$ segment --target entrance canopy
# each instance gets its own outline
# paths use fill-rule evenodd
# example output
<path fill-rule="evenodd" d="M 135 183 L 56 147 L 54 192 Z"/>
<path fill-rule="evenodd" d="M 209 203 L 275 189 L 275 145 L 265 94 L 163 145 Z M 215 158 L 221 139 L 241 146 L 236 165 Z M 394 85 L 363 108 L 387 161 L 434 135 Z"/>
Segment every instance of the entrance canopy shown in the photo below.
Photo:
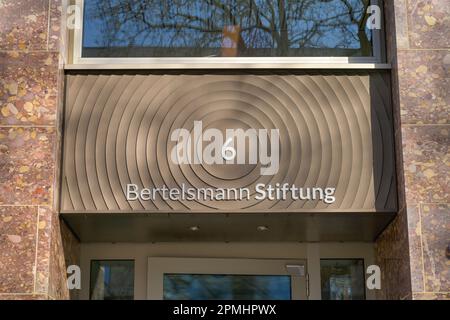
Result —
<path fill-rule="evenodd" d="M 122 233 L 124 240 L 147 240 L 191 238 L 182 231 L 193 219 L 215 231 L 205 238 L 252 239 L 255 224 L 272 224 L 272 237 L 282 240 L 372 240 L 395 215 L 397 208 L 392 115 L 388 74 L 383 72 L 311 72 L 307 74 L 287 72 L 221 73 L 216 72 L 152 73 L 117 73 L 104 71 L 68 74 L 64 126 L 64 148 L 60 212 L 79 236 L 88 240 L 120 238 Z M 120 232 L 115 228 L 126 225 L 134 232 Z"/>

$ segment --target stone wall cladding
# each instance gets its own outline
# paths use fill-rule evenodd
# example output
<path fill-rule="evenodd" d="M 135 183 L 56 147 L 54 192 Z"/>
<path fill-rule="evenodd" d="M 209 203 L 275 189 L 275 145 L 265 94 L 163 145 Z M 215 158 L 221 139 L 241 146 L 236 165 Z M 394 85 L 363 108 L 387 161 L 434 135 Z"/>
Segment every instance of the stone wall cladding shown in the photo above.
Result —
<path fill-rule="evenodd" d="M 56 208 L 55 192 L 58 188 L 58 172 L 60 133 L 59 110 L 62 110 L 62 76 L 61 61 L 63 53 L 64 40 L 61 36 L 61 29 L 63 0 L 2 0 L 0 4 L 0 214 L 0 285 L 0 299 L 68 299 L 69 295 L 65 282 L 67 263 L 77 262 L 77 258 L 71 258 L 66 262 L 64 256 L 77 256 L 78 242 L 66 227 L 60 230 L 60 223 Z M 71 251 L 64 246 L 69 243 Z M 73 239 L 68 242 L 66 238 Z"/>
<path fill-rule="evenodd" d="M 449 138 L 450 70 L 450 44 L 448 34 L 450 30 L 450 0 L 401 0 L 385 2 L 386 9 L 388 56 L 393 68 L 393 94 L 394 108 L 397 114 L 397 159 L 400 201 L 400 211 L 399 216 L 378 239 L 376 245 L 377 259 L 385 273 L 389 273 L 388 259 L 394 257 L 398 263 L 399 267 L 404 268 L 403 264 L 409 265 L 410 280 L 398 278 L 386 283 L 380 294 L 380 298 L 393 299 L 450 299 L 450 289 L 449 262 L 445 254 L 446 247 L 450 244 L 450 211 L 449 204 L 450 178 L 448 173 L 450 168 Z M 401 294 L 388 289 L 393 287 L 401 288 Z M 402 234 L 407 234 L 409 239 L 404 239 Z M 404 258 L 404 251 L 409 254 Z"/>

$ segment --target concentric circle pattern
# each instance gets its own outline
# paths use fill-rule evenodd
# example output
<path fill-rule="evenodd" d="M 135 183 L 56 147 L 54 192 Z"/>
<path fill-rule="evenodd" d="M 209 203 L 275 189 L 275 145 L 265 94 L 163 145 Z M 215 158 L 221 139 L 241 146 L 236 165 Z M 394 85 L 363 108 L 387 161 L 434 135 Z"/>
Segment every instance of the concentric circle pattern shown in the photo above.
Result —
<path fill-rule="evenodd" d="M 134 74 L 72 74 L 67 76 L 64 137 L 64 157 L 62 187 L 62 211 L 91 212 L 121 211 L 182 212 L 290 211 L 294 212 L 395 211 L 396 204 L 392 117 L 389 96 L 389 85 L 384 74 L 374 73 L 344 75 L 331 73 L 300 75 L 288 73 L 264 74 Z M 270 176 L 261 175 L 261 164 L 226 165 L 210 164 L 176 164 L 171 161 L 171 152 L 175 143 L 169 138 L 175 129 L 184 128 L 192 132 L 195 121 L 202 121 L 203 129 L 215 128 L 221 131 L 228 129 L 278 129 L 280 136 L 280 163 L 278 172 Z M 252 192 L 250 199 L 236 200 L 222 200 L 170 201 L 158 196 L 154 201 L 127 201 L 124 190 L 127 184 L 135 184 L 142 188 L 179 188 L 183 185 L 192 188 L 248 188 L 252 190 L 260 183 L 273 186 L 286 183 L 300 187 L 336 188 L 334 203 L 328 204 L 318 200 L 256 200 Z M 251 154 L 256 150 L 246 150 Z"/>

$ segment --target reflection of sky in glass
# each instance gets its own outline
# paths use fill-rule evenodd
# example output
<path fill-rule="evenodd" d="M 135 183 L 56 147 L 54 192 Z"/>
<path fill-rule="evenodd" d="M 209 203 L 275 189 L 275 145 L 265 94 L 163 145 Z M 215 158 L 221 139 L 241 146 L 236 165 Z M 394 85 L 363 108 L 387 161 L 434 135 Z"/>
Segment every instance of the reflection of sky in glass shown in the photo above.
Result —
<path fill-rule="evenodd" d="M 169 300 L 234 300 L 238 299 L 249 300 L 291 300 L 291 289 L 290 276 L 250 275 L 205 275 L 183 274 L 164 274 L 164 299 Z"/>
<path fill-rule="evenodd" d="M 358 25 L 362 20 L 368 0 L 329 0 L 325 1 L 309 0 L 184 0 L 85 0 L 83 47 L 87 48 L 118 47 L 134 47 L 165 48 L 168 56 L 177 56 L 166 48 L 194 48 L 217 49 L 223 45 L 223 32 L 225 26 L 240 26 L 240 34 L 243 47 L 247 49 L 278 49 L 277 55 L 291 55 L 287 50 L 310 48 L 322 49 L 327 48 L 356 50 L 362 48 Z M 370 43 L 371 37 L 368 29 L 361 33 Z M 195 56 L 218 52 L 190 52 Z"/>

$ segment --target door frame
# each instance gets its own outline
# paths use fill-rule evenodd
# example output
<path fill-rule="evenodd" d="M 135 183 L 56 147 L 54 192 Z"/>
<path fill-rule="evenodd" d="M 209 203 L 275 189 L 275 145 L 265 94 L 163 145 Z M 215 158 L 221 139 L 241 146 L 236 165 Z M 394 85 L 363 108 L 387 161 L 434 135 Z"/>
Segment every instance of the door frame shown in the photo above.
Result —
<path fill-rule="evenodd" d="M 277 259 L 225 258 L 198 258 L 148 257 L 147 280 L 147 299 L 152 300 L 163 300 L 163 278 L 164 274 L 209 274 L 232 275 L 287 275 L 291 276 L 291 296 L 292 300 L 307 300 L 307 265 L 306 260 L 292 259 L 283 260 Z M 302 275 L 294 275 L 287 270 L 286 265 L 302 266 L 304 271 Z"/>

